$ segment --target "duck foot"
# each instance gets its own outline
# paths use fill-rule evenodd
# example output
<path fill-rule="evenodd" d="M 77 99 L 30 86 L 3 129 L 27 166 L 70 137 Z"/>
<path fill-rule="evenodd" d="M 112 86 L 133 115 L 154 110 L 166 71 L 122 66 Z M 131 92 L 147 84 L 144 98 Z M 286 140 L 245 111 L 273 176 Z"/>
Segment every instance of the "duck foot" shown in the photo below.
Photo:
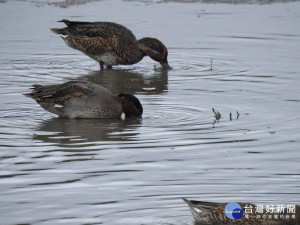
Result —
<path fill-rule="evenodd" d="M 100 70 L 104 70 L 104 64 L 101 60 L 99 63 L 100 67 Z M 106 69 L 112 69 L 112 66 L 110 65 L 106 65 Z"/>

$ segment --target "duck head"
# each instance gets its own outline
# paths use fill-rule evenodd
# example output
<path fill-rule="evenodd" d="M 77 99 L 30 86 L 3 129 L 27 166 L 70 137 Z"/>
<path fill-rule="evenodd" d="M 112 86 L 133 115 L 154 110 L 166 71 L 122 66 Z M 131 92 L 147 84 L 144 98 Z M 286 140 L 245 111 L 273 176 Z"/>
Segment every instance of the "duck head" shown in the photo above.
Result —
<path fill-rule="evenodd" d="M 119 94 L 118 96 L 120 100 L 123 110 L 124 113 L 126 117 L 136 117 L 141 116 L 143 112 L 143 108 L 139 100 L 134 96 L 130 94 Z"/>
<path fill-rule="evenodd" d="M 154 60 L 160 63 L 164 69 L 171 69 L 171 67 L 169 66 L 167 58 L 168 54 L 167 48 L 165 46 L 162 42 L 157 39 L 146 37 L 148 38 L 143 38 L 139 40 L 138 41 L 139 47 L 144 54 L 147 55 Z"/>

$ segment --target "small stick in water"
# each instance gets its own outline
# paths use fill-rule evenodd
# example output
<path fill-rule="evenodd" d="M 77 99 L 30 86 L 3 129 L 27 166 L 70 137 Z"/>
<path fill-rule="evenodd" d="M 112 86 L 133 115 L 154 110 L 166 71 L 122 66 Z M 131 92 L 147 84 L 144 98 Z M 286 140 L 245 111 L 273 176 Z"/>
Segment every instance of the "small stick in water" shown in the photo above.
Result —
<path fill-rule="evenodd" d="M 216 112 L 214 108 L 212 108 L 213 113 L 214 112 L 216 120 L 219 120 L 221 117 L 221 115 L 219 111 Z"/>
<path fill-rule="evenodd" d="M 237 119 L 238 119 L 240 115 L 238 111 L 236 111 L 237 115 Z"/>
<path fill-rule="evenodd" d="M 210 63 L 211 65 L 210 70 L 212 70 L 213 60 L 213 58 L 210 58 Z"/>
<path fill-rule="evenodd" d="M 232 119 L 232 113 L 229 114 L 230 122 Z"/>

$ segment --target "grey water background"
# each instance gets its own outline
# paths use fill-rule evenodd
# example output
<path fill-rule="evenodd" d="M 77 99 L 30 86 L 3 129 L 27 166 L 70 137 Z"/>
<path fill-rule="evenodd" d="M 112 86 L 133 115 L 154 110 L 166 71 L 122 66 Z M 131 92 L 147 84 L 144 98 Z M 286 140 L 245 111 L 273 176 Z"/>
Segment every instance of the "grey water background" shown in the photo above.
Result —
<path fill-rule="evenodd" d="M 0 162 L 0 224 L 116 224 L 125 225 L 158 224 L 191 225 L 193 220 L 188 208 L 180 197 L 215 202 L 244 201 L 255 203 L 300 204 L 300 42 L 300 2 L 264 4 L 226 4 L 218 3 L 214 4 L 155 1 L 1 1 L 0 6 Z M 111 70 L 99 71 L 98 64 L 83 54 L 66 46 L 59 36 L 52 33 L 48 28 L 64 26 L 56 21 L 63 18 L 86 21 L 113 21 L 127 26 L 139 38 L 150 36 L 158 38 L 169 48 L 169 64 L 175 69 L 167 72 L 160 70 L 160 65 L 148 58 L 133 66 L 118 66 Z M 64 82 L 72 79 L 87 80 L 103 85 L 114 93 L 123 92 L 135 94 L 141 101 L 144 107 L 144 116 L 140 119 L 90 120 L 76 120 L 60 119 L 45 111 L 32 100 L 21 94 L 28 92 L 32 84 L 52 84 Z M 212 106 L 223 116 L 217 122 L 212 111 Z M 232 121 L 228 116 L 232 112 Z"/>

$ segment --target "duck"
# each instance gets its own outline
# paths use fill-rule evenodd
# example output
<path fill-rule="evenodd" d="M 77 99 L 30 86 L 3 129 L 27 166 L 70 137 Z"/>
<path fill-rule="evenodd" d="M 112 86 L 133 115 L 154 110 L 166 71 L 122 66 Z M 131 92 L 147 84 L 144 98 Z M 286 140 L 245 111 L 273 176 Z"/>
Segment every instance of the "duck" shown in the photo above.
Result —
<path fill-rule="evenodd" d="M 253 210 L 251 214 L 249 213 L 246 219 L 246 215 L 244 215 L 239 219 L 231 219 L 226 216 L 225 212 L 225 208 L 228 203 L 219 203 L 207 202 L 203 201 L 189 200 L 185 198 L 182 198 L 184 202 L 186 202 L 189 207 L 192 214 L 195 220 L 196 224 L 204 224 L 208 225 L 213 224 L 215 225 L 220 224 L 229 224 L 252 225 L 300 225 L 300 206 L 295 205 L 295 211 L 296 213 L 295 218 L 290 217 L 292 214 L 285 213 L 276 215 L 284 215 L 284 219 L 280 217 L 276 218 L 272 217 L 277 213 L 262 213 L 256 213 L 254 204 L 248 203 L 238 203 L 242 209 L 243 213 L 245 212 L 245 208 L 252 206 Z M 261 218 L 258 218 L 257 215 L 261 215 Z M 289 218 L 286 217 L 287 214 Z M 265 215 L 265 218 L 262 216 Z M 271 216 L 271 218 L 268 217 Z"/>
<path fill-rule="evenodd" d="M 148 56 L 152 59 L 160 63 L 163 69 L 171 69 L 168 63 L 167 56 L 168 58 L 168 51 L 165 45 L 159 39 L 147 37 L 137 40 L 133 33 L 123 25 L 112 22 L 92 22 L 72 21 L 65 19 L 57 22 L 63 22 L 68 27 L 62 28 L 51 28 L 51 31 L 59 35 L 69 47 L 73 48 L 82 52 L 99 63 L 101 71 L 103 70 L 105 65 L 109 69 L 116 65 L 131 65 L 137 63 L 143 59 L 143 57 Z"/>
<path fill-rule="evenodd" d="M 49 112 L 57 115 L 60 117 L 73 119 L 78 118 L 120 118 L 124 112 L 125 117 L 140 117 L 143 112 L 143 108 L 138 98 L 130 94 L 124 94 L 122 93 L 115 96 L 107 89 L 97 84 L 86 81 L 69 81 L 61 84 L 49 85 L 33 85 L 31 93 L 25 93 L 24 95 L 33 99 L 44 109 Z"/>

